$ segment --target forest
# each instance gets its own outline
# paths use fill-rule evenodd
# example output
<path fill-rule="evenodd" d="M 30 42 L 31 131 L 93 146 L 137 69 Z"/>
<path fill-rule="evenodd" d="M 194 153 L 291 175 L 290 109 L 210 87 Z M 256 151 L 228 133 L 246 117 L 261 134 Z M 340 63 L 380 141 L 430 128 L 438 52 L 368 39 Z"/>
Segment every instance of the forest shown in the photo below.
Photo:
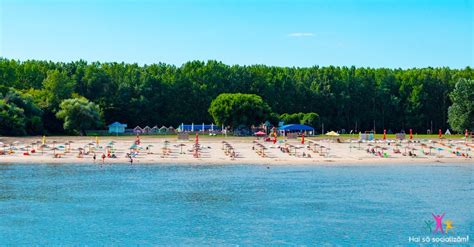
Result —
<path fill-rule="evenodd" d="M 210 123 L 213 119 L 208 110 L 212 101 L 221 93 L 236 93 L 255 94 L 261 97 L 274 114 L 315 113 L 319 115 L 318 126 L 313 126 L 320 132 L 323 124 L 326 130 L 351 130 L 362 131 L 376 129 L 378 133 L 384 129 L 394 132 L 411 129 L 424 134 L 428 129 L 437 130 L 450 128 L 448 121 L 448 109 L 452 104 L 450 95 L 459 79 L 474 79 L 474 72 L 470 66 L 462 69 L 440 68 L 423 68 L 401 69 L 354 67 L 280 67 L 260 65 L 243 66 L 239 65 L 227 65 L 218 61 L 191 61 L 179 66 L 160 63 L 142 66 L 137 64 L 88 62 L 81 60 L 67 63 L 35 60 L 21 61 L 0 57 L 0 135 L 66 134 L 61 104 L 66 99 L 79 98 L 93 102 L 89 109 L 100 109 L 100 129 L 115 121 L 126 123 L 129 127 L 150 125 L 177 126 L 182 123 Z"/>

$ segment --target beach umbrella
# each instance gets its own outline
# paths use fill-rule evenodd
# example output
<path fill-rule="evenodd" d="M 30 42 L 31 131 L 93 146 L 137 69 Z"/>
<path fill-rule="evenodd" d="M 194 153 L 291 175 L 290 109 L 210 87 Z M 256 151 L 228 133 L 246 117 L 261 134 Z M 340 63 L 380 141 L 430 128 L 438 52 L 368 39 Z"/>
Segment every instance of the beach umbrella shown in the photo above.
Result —
<path fill-rule="evenodd" d="M 257 136 L 263 136 L 267 134 L 261 131 L 259 131 L 254 134 Z"/>
<path fill-rule="evenodd" d="M 430 149 L 429 153 L 431 156 L 431 151 L 434 147 L 433 146 L 429 146 L 429 151 Z"/>
<path fill-rule="evenodd" d="M 302 137 L 301 144 L 304 144 L 304 133 L 302 133 Z"/>
<path fill-rule="evenodd" d="M 180 149 L 180 154 L 183 154 L 183 146 L 185 146 L 185 144 L 181 143 L 180 145 L 179 143 Z"/>
<path fill-rule="evenodd" d="M 386 134 L 387 132 L 385 128 L 383 131 L 383 140 L 386 140 Z"/>
<path fill-rule="evenodd" d="M 53 154 L 55 157 L 56 152 L 55 154 L 56 150 L 58 150 L 58 148 L 54 147 L 50 150 L 53 150 Z"/>
<path fill-rule="evenodd" d="M 40 148 L 42 152 L 42 156 L 44 152 L 44 148 L 48 146 L 46 144 L 42 144 L 42 146 L 41 144 L 39 148 Z"/>
<path fill-rule="evenodd" d="M 411 141 L 413 138 L 413 133 L 412 129 L 409 129 L 410 136 L 409 137 Z"/>
<path fill-rule="evenodd" d="M 336 132 L 332 131 L 328 132 L 325 134 L 328 136 L 335 137 L 333 136 L 338 136 L 340 135 Z"/>
<path fill-rule="evenodd" d="M 338 136 L 340 135 L 336 132 L 332 131 L 328 132 L 325 134 L 328 136 Z"/>
<path fill-rule="evenodd" d="M 91 149 L 94 144 L 95 146 L 95 144 L 91 142 L 87 144 L 89 151 L 89 152 L 93 151 Z"/>

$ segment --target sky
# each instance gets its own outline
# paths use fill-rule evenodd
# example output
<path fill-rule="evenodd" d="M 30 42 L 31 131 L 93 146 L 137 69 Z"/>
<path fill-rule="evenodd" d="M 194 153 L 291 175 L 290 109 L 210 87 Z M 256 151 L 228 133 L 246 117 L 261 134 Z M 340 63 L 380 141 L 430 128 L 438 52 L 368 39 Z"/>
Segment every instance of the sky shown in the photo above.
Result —
<path fill-rule="evenodd" d="M 474 21 L 473 0 L 269 0 L 81 0 L 0 0 L 0 57 L 23 60 L 35 59 L 67 62 L 82 59 L 88 61 L 137 63 L 142 65 L 161 62 L 179 65 L 191 60 L 218 60 L 230 65 L 237 64 L 243 65 L 262 64 L 279 66 L 304 67 L 319 65 L 402 68 L 447 66 L 453 68 L 474 67 L 474 36 L 473 25 Z"/>

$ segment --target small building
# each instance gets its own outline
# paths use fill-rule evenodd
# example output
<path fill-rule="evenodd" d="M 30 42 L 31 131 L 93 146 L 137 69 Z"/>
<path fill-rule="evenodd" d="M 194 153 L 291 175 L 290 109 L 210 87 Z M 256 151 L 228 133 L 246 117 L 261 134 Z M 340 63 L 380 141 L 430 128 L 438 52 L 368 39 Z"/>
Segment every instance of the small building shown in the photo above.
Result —
<path fill-rule="evenodd" d="M 169 126 L 168 129 L 168 133 L 175 133 L 176 131 L 174 127 L 173 126 Z"/>
<path fill-rule="evenodd" d="M 220 129 L 215 125 L 212 123 L 207 125 L 203 123 L 204 124 L 182 124 L 179 126 L 179 130 L 183 132 L 197 132 L 195 131 L 202 132 L 208 131 L 210 132 L 215 131 Z"/>
<path fill-rule="evenodd" d="M 151 130 L 152 131 L 150 132 L 155 134 L 159 132 L 159 130 L 158 126 L 155 125 Z"/>
<path fill-rule="evenodd" d="M 143 129 L 139 126 L 137 126 L 133 129 L 133 133 L 136 134 L 140 134 L 144 133 Z"/>
<path fill-rule="evenodd" d="M 164 126 L 163 125 L 160 129 L 159 127 L 159 132 L 160 134 L 164 134 L 168 133 L 168 128 Z"/>
<path fill-rule="evenodd" d="M 122 124 L 118 122 L 111 123 L 113 124 L 108 125 L 108 133 L 115 134 L 121 134 L 125 133 L 125 130 L 127 126 L 127 124 Z"/>
<path fill-rule="evenodd" d="M 279 131 L 284 135 L 287 133 L 293 133 L 297 132 L 298 133 L 309 132 L 309 133 L 311 136 L 314 132 L 314 128 L 310 126 L 299 124 L 287 124 L 289 125 L 284 125 L 278 128 Z"/>
<path fill-rule="evenodd" d="M 150 132 L 151 134 L 151 128 L 148 126 L 147 126 L 143 128 L 143 133 L 149 134 Z"/>

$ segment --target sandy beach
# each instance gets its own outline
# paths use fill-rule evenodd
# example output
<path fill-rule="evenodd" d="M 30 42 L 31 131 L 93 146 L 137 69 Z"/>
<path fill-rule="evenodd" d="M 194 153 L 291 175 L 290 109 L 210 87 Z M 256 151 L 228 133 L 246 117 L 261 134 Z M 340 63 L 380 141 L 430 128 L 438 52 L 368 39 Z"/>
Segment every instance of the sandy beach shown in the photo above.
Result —
<path fill-rule="evenodd" d="M 142 136 L 138 146 L 136 136 L 118 137 L 96 137 L 56 136 L 47 138 L 42 146 L 42 137 L 6 137 L 0 138 L 4 155 L 0 155 L 0 163 L 95 163 L 100 164 L 129 163 L 132 158 L 133 164 L 162 164 L 166 163 L 199 164 L 251 164 L 274 165 L 282 164 L 286 165 L 297 164 L 319 165 L 326 164 L 401 164 L 424 163 L 472 163 L 474 143 L 457 139 L 429 140 L 414 139 L 413 142 L 389 140 L 378 140 L 370 142 L 360 142 L 355 139 L 344 139 L 337 143 L 334 139 L 320 138 L 306 138 L 303 145 L 300 139 L 280 140 L 276 143 L 268 142 L 251 137 L 219 137 L 199 136 L 197 151 L 194 137 L 187 140 L 179 140 L 174 136 L 165 137 Z M 96 160 L 92 159 L 96 153 Z M 101 161 L 104 154 L 105 159 Z"/>

